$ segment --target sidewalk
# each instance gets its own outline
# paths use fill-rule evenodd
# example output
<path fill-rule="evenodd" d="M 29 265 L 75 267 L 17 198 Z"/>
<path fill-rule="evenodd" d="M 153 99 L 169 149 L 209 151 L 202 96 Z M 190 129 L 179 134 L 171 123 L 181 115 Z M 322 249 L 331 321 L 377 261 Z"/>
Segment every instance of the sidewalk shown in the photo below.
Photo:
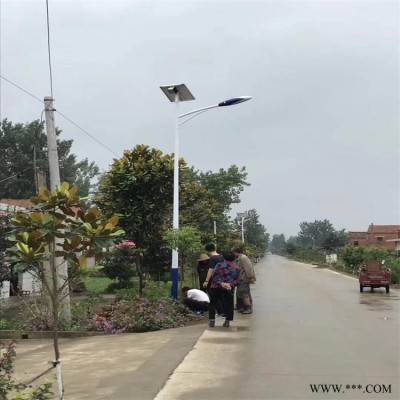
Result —
<path fill-rule="evenodd" d="M 203 334 L 193 349 L 173 373 L 163 389 L 158 394 L 154 400 L 199 400 L 219 398 L 221 400 L 226 400 L 232 398 L 239 398 L 246 399 L 246 389 L 247 385 L 243 385 L 243 394 L 237 393 L 237 386 L 234 382 L 241 378 L 239 372 L 246 368 L 245 364 L 239 365 L 240 354 L 246 350 L 250 340 L 250 327 L 253 316 L 249 315 L 244 316 L 236 313 L 235 320 L 230 328 L 222 328 L 223 319 L 217 319 L 215 328 L 208 328 Z M 224 393 L 220 390 L 222 381 L 226 387 Z"/>
<path fill-rule="evenodd" d="M 60 339 L 60 347 L 65 389 L 65 400 L 153 400 L 178 365 L 192 348 L 206 327 L 206 321 L 204 324 L 147 333 L 89 337 L 76 339 Z M 18 342 L 16 349 L 17 355 L 15 368 L 16 372 L 15 376 L 18 381 L 26 381 L 46 370 L 49 366 L 47 362 L 54 359 L 52 341 L 47 340 L 22 340 Z M 41 380 L 53 379 L 54 375 L 50 373 Z"/>

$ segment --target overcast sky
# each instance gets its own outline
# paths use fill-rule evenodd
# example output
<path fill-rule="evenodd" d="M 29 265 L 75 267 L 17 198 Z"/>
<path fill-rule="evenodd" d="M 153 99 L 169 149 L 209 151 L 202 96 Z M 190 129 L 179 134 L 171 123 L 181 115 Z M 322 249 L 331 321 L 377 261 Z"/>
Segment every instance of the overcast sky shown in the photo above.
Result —
<path fill-rule="evenodd" d="M 143 143 L 167 152 L 173 152 L 174 109 L 158 86 L 174 83 L 185 83 L 196 97 L 195 101 L 180 104 L 182 112 L 209 105 L 234 96 L 249 95 L 254 99 L 241 105 L 208 111 L 181 128 L 181 155 L 199 170 L 214 170 L 234 164 L 246 167 L 250 184 L 242 195 L 242 203 L 234 207 L 234 212 L 255 208 L 270 233 L 296 234 L 300 222 L 328 218 L 337 229 L 366 230 L 369 224 L 399 224 L 399 5 L 397 1 L 203 1 L 98 1 L 50 0 L 51 45 L 55 104 L 57 108 L 119 155 L 127 148 Z M 50 94 L 48 69 L 45 0 L 1 0 L 1 74 L 40 98 Z M 1 79 L 1 117 L 17 122 L 27 122 L 41 117 L 41 104 Z M 106 171 L 115 156 L 56 114 L 56 123 L 63 131 L 64 139 L 74 139 L 73 151 L 80 158 L 88 157 Z"/>

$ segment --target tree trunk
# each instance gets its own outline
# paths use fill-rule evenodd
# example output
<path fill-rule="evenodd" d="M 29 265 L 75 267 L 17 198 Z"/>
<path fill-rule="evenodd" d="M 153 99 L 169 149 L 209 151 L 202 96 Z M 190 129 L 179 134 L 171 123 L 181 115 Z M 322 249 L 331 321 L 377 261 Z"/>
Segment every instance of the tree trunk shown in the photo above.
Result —
<path fill-rule="evenodd" d="M 56 261 L 55 252 L 53 247 L 52 255 L 50 265 L 52 276 L 52 285 L 49 286 L 49 293 L 51 300 L 52 311 L 53 319 L 53 344 L 55 356 L 55 362 L 57 382 L 58 391 L 59 399 L 63 398 L 64 391 L 62 375 L 60 360 L 60 356 L 58 336 L 59 324 L 59 306 L 60 304 L 59 297 L 63 293 L 59 293 L 58 286 L 58 273 L 56 265 L 55 266 Z"/>
<path fill-rule="evenodd" d="M 143 298 L 145 282 L 144 275 L 142 271 L 141 264 L 141 258 L 138 254 L 136 261 L 136 268 L 139 280 L 139 296 Z"/>

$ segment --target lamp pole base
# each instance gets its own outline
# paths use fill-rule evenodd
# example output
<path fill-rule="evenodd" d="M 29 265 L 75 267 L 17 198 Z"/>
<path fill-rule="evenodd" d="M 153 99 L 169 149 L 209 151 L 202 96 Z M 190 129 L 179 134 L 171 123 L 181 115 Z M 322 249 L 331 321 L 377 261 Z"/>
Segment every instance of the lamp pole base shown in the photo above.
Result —
<path fill-rule="evenodd" d="M 172 268 L 171 271 L 171 279 L 172 283 L 171 290 L 171 296 L 173 300 L 177 300 L 178 298 L 178 280 L 179 272 L 178 268 Z"/>

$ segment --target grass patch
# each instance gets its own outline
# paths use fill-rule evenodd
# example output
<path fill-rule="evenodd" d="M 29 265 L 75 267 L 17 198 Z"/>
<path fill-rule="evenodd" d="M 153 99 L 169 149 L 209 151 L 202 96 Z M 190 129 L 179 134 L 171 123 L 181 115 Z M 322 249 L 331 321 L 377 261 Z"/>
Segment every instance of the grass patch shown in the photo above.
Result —
<path fill-rule="evenodd" d="M 106 277 L 94 277 L 86 276 L 88 277 L 83 277 L 82 280 L 85 284 L 86 288 L 89 292 L 96 293 L 104 293 L 109 285 L 114 282 L 113 280 Z"/>

